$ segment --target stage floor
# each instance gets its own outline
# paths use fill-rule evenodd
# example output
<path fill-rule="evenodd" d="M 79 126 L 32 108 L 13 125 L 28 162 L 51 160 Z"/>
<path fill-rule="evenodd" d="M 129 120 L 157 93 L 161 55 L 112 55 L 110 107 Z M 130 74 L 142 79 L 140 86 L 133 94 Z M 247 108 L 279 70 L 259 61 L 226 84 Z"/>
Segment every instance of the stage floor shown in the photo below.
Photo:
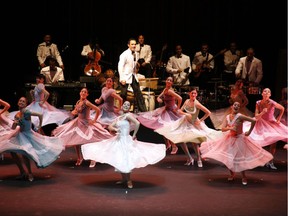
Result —
<path fill-rule="evenodd" d="M 275 157 L 275 164 L 279 169 L 273 170 L 263 167 L 247 171 L 248 183 L 247 187 L 241 184 L 241 177 L 238 173 L 235 182 L 227 182 L 228 172 L 223 165 L 210 161 L 203 161 L 203 168 L 198 168 L 196 164 L 192 166 L 184 166 L 186 158 L 180 148 L 176 155 L 171 155 L 167 151 L 167 156 L 157 164 L 134 170 L 132 177 L 134 185 L 134 189 L 128 189 L 124 186 L 114 184 L 120 179 L 120 175 L 114 172 L 113 168 L 106 164 L 98 164 L 93 168 L 89 168 L 89 161 L 84 161 L 82 165 L 75 168 L 76 154 L 73 148 L 66 149 L 52 165 L 44 169 L 37 169 L 33 163 L 33 168 L 35 180 L 32 182 L 16 180 L 18 171 L 9 154 L 4 154 L 4 160 L 0 160 L 0 216 L 20 216 L 24 215 L 37 216 L 56 216 L 60 215 L 79 216 L 88 216 L 92 215 L 103 216 L 145 216 L 149 215 L 182 216 L 243 216 L 252 216 L 256 215 L 263 216 L 287 216 L 287 150 L 282 148 L 284 144 L 279 143 Z M 138 139 L 145 141 L 154 141 L 160 144 L 163 139 L 144 127 L 140 127 Z"/>

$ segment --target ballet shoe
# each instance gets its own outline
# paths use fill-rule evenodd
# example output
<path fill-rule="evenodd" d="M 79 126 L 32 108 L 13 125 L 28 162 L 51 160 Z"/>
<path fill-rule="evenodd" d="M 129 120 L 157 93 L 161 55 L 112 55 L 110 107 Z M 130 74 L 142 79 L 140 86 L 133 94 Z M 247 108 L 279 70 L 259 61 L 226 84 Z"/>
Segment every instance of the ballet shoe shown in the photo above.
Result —
<path fill-rule="evenodd" d="M 246 178 L 242 178 L 242 185 L 247 185 L 248 183 Z"/>
<path fill-rule="evenodd" d="M 188 159 L 184 165 L 189 166 L 189 165 L 193 166 L 194 164 L 194 159 L 192 158 L 190 159 Z"/>
<path fill-rule="evenodd" d="M 197 163 L 198 167 L 201 168 L 203 167 L 203 164 L 201 160 L 198 160 Z"/>
<path fill-rule="evenodd" d="M 83 160 L 84 159 L 77 159 L 77 161 L 75 165 L 78 166 L 80 166 L 82 164 Z"/>
<path fill-rule="evenodd" d="M 34 178 L 32 174 L 28 174 L 28 181 L 33 182 L 34 180 Z"/>
<path fill-rule="evenodd" d="M 128 181 L 127 182 L 127 187 L 131 189 L 133 188 L 133 184 L 131 180 L 130 180 Z"/>
<path fill-rule="evenodd" d="M 89 168 L 91 168 L 95 167 L 96 163 L 96 161 L 92 160 L 90 162 Z"/>
<path fill-rule="evenodd" d="M 177 154 L 178 150 L 178 147 L 176 146 L 171 148 L 173 149 L 172 150 L 170 154 L 175 155 L 173 154 Z"/>

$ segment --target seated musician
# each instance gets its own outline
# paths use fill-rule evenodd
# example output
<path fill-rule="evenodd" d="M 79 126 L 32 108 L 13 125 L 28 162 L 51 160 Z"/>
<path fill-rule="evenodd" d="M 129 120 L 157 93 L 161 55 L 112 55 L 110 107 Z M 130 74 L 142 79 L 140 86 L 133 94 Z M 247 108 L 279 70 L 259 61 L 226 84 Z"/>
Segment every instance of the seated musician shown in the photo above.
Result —
<path fill-rule="evenodd" d="M 49 66 L 47 66 L 41 69 L 40 74 L 43 74 L 45 77 L 45 82 L 48 84 L 57 84 L 58 82 L 65 81 L 64 74 L 64 73 L 61 67 L 56 66 L 56 60 L 53 56 L 49 56 L 48 59 Z"/>
<path fill-rule="evenodd" d="M 151 63 L 152 55 L 152 51 L 151 46 L 145 43 L 145 40 L 144 35 L 139 35 L 138 38 L 138 44 L 137 42 L 135 51 L 139 53 L 139 58 L 138 62 L 140 66 L 139 71 L 141 74 L 145 75 L 145 77 L 150 78 L 152 77 L 152 67 Z"/>
<path fill-rule="evenodd" d="M 101 49 L 97 38 L 96 37 L 92 37 L 87 45 L 84 45 L 82 50 L 81 52 L 81 56 L 85 57 L 85 60 L 83 65 L 82 66 L 83 70 L 85 74 L 91 76 L 95 76 L 102 71 L 101 65 L 99 65 L 99 61 L 104 55 L 105 57 L 105 52 Z M 89 71 L 91 70 L 92 72 Z"/>
<path fill-rule="evenodd" d="M 214 68 L 214 58 L 212 54 L 207 51 L 209 51 L 209 47 L 207 43 L 203 43 L 201 46 L 201 50 L 195 53 L 194 57 L 192 61 L 192 70 L 193 70 L 191 78 L 192 85 L 197 86 L 201 89 L 205 89 L 207 87 L 207 83 L 210 77 L 211 72 Z"/>
<path fill-rule="evenodd" d="M 175 50 L 176 54 L 170 57 L 167 64 L 166 69 L 167 73 L 171 74 L 173 77 L 174 81 L 174 85 L 183 86 L 190 86 L 189 75 L 191 72 L 191 67 L 190 58 L 189 56 L 182 53 L 182 49 L 181 45 L 176 45 Z"/>
<path fill-rule="evenodd" d="M 41 69 L 40 74 L 43 74 L 45 77 L 45 83 L 48 84 L 56 85 L 60 83 L 65 81 L 64 74 L 64 73 L 61 67 L 56 66 L 56 59 L 52 56 L 47 57 L 49 58 L 48 63 L 49 61 L 49 66 L 47 66 Z M 49 103 L 55 107 L 59 107 L 60 96 L 58 92 L 55 90 L 51 90 L 50 92 Z"/>

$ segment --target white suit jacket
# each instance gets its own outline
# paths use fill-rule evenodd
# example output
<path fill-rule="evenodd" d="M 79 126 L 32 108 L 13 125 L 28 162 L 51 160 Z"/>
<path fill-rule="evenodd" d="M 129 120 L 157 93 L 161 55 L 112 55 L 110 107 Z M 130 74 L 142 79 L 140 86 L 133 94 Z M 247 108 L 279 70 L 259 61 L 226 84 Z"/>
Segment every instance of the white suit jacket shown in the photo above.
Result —
<path fill-rule="evenodd" d="M 131 84 L 132 82 L 132 77 L 133 75 L 138 83 L 138 76 L 137 78 L 135 67 L 136 69 L 136 62 L 137 62 L 139 58 L 139 53 L 135 51 L 133 55 L 132 52 L 129 48 L 126 50 L 120 55 L 118 65 L 119 78 L 119 82 L 124 81 L 126 81 L 126 84 Z"/>
<path fill-rule="evenodd" d="M 64 74 L 62 68 L 58 67 L 56 67 L 57 69 L 57 71 L 55 75 L 52 80 L 50 73 L 50 66 L 48 66 L 43 68 L 42 68 L 40 72 L 41 75 L 42 73 L 45 77 L 45 83 L 57 83 L 59 81 L 65 81 L 64 76 Z"/>
<path fill-rule="evenodd" d="M 249 71 L 246 70 L 246 62 L 247 56 L 241 58 L 240 59 L 237 65 L 235 72 L 236 77 L 238 77 L 245 80 L 246 79 L 250 82 L 254 82 L 258 84 L 260 83 L 263 77 L 262 62 L 262 61 L 254 57 L 251 63 L 251 66 Z"/>

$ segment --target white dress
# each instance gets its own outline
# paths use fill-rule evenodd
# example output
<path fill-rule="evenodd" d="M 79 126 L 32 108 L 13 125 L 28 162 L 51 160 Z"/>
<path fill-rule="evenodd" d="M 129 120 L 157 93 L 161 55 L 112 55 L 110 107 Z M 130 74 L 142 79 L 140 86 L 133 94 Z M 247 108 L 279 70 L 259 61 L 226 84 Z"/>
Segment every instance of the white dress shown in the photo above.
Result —
<path fill-rule="evenodd" d="M 130 134 L 130 124 L 126 117 L 131 113 L 127 113 L 117 118 L 116 127 L 120 129 L 116 135 L 109 139 L 98 142 L 91 143 L 82 145 L 81 148 L 84 160 L 94 160 L 101 163 L 106 163 L 112 166 L 118 171 L 122 173 L 129 173 L 135 168 L 139 168 L 144 167 L 150 164 L 154 164 L 158 162 L 163 159 L 166 155 L 166 149 L 165 144 L 159 144 L 139 141 L 137 140 L 133 140 Z"/>

